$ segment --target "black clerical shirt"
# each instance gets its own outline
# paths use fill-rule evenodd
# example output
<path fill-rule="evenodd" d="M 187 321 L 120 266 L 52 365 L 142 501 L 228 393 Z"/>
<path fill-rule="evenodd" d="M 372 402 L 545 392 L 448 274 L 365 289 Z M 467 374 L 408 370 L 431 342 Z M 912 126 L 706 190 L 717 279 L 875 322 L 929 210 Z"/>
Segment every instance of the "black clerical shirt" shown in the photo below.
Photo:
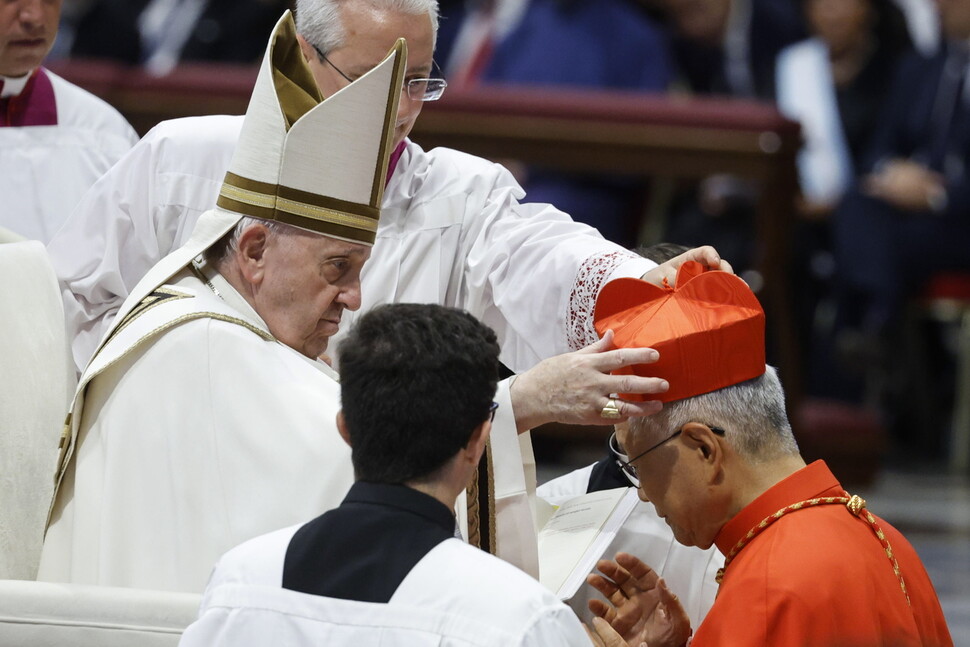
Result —
<path fill-rule="evenodd" d="M 455 517 L 450 509 L 435 498 L 406 486 L 356 482 L 339 507 L 324 514 L 303 526 L 294 535 L 286 551 L 282 584 L 283 588 L 311 594 L 348 600 L 387 603 L 403 580 L 423 557 L 441 542 L 455 536 Z"/>

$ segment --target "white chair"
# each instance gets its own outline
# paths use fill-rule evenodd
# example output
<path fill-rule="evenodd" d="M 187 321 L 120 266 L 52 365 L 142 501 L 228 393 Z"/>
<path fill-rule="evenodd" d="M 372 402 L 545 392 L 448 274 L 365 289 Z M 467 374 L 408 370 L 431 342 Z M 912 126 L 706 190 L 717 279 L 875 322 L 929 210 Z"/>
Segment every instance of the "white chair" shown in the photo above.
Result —
<path fill-rule="evenodd" d="M 13 580 L 0 580 L 0 647 L 176 647 L 184 628 L 195 620 L 202 597 L 196 594 Z"/>
<path fill-rule="evenodd" d="M 76 380 L 67 345 L 62 302 L 56 279 L 44 246 L 35 240 L 0 244 L 0 579 L 35 579 L 53 484 L 53 477 L 59 438 Z"/>

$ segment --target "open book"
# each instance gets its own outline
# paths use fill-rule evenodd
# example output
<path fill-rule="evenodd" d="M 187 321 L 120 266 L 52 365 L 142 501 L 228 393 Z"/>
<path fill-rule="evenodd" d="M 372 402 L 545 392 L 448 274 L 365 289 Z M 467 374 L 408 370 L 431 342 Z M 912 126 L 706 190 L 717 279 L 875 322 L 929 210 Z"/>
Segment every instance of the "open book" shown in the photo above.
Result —
<path fill-rule="evenodd" d="M 586 576 L 590 573 L 638 502 L 637 489 L 630 486 L 608 490 L 588 493 L 569 500 L 557 508 L 539 499 L 537 513 L 540 529 L 538 533 L 538 545 L 540 573 L 540 582 L 563 600 L 571 598 L 585 581 Z"/>

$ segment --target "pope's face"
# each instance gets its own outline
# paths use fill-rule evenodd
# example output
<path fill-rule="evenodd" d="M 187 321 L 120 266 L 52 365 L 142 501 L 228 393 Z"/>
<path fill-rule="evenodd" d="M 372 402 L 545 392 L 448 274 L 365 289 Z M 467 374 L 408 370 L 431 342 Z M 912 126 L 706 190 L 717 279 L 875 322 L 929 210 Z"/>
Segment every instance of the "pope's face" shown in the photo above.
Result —
<path fill-rule="evenodd" d="M 274 336 L 282 342 L 309 357 L 317 358 L 326 351 L 330 337 L 336 333 L 344 309 L 357 310 L 361 305 L 360 284 L 361 270 L 370 253 L 369 247 L 307 232 L 296 230 L 282 234 L 270 235 L 266 243 L 260 279 L 253 287 L 254 308 L 264 320 Z"/>
<path fill-rule="evenodd" d="M 706 549 L 712 545 L 717 532 L 708 513 L 702 477 L 693 471 L 691 460 L 685 460 L 688 451 L 682 443 L 682 437 L 678 435 L 633 462 L 640 482 L 639 499 L 653 504 L 658 514 L 669 526 L 678 542 L 687 546 L 696 546 Z M 676 429 L 664 434 L 633 433 L 629 428 L 623 429 L 617 428 L 617 437 L 628 456 L 635 457 L 672 434 Z"/>
<path fill-rule="evenodd" d="M 408 55 L 405 80 L 430 77 L 433 63 L 433 39 L 431 18 L 427 14 L 411 15 L 391 10 L 378 9 L 365 2 L 347 2 L 339 5 L 345 33 L 344 45 L 327 52 L 326 56 L 332 65 L 314 55 L 308 56 L 310 68 L 324 96 L 330 96 L 350 82 L 339 73 L 355 80 L 382 62 L 399 37 L 407 41 Z M 397 146 L 410 133 L 424 103 L 412 99 L 403 90 L 395 125 L 393 147 Z"/>
<path fill-rule="evenodd" d="M 0 0 L 0 74 L 10 77 L 19 77 L 39 66 L 53 45 L 57 30 L 61 7 L 61 0 Z"/>

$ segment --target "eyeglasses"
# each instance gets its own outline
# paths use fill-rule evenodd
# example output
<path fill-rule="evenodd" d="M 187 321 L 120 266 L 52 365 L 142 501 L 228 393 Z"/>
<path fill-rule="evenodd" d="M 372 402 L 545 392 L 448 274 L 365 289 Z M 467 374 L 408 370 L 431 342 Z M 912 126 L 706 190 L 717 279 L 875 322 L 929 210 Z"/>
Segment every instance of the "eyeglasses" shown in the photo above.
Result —
<path fill-rule="evenodd" d="M 414 101 L 434 101 L 440 99 L 448 85 L 446 80 L 442 78 L 417 78 L 404 81 L 403 89 L 407 92 L 409 98 Z M 327 63 L 342 77 L 350 83 L 354 81 L 329 60 L 322 50 L 315 45 L 311 45 L 321 60 Z M 433 65 L 437 68 L 437 64 L 433 61 Z"/>
<path fill-rule="evenodd" d="M 614 431 L 609 440 L 609 449 L 622 472 L 629 482 L 635 487 L 640 488 L 640 482 L 636 468 L 633 464 L 642 457 L 678 436 L 682 433 L 683 426 L 670 435 L 639 454 L 630 460 L 625 453 L 620 447 Z M 708 425 L 712 432 L 719 436 L 725 436 L 725 430 L 719 427 Z"/>
<path fill-rule="evenodd" d="M 493 401 L 489 408 L 489 417 L 490 421 L 494 421 L 495 416 L 496 412 L 499 407 L 499 403 Z"/>

